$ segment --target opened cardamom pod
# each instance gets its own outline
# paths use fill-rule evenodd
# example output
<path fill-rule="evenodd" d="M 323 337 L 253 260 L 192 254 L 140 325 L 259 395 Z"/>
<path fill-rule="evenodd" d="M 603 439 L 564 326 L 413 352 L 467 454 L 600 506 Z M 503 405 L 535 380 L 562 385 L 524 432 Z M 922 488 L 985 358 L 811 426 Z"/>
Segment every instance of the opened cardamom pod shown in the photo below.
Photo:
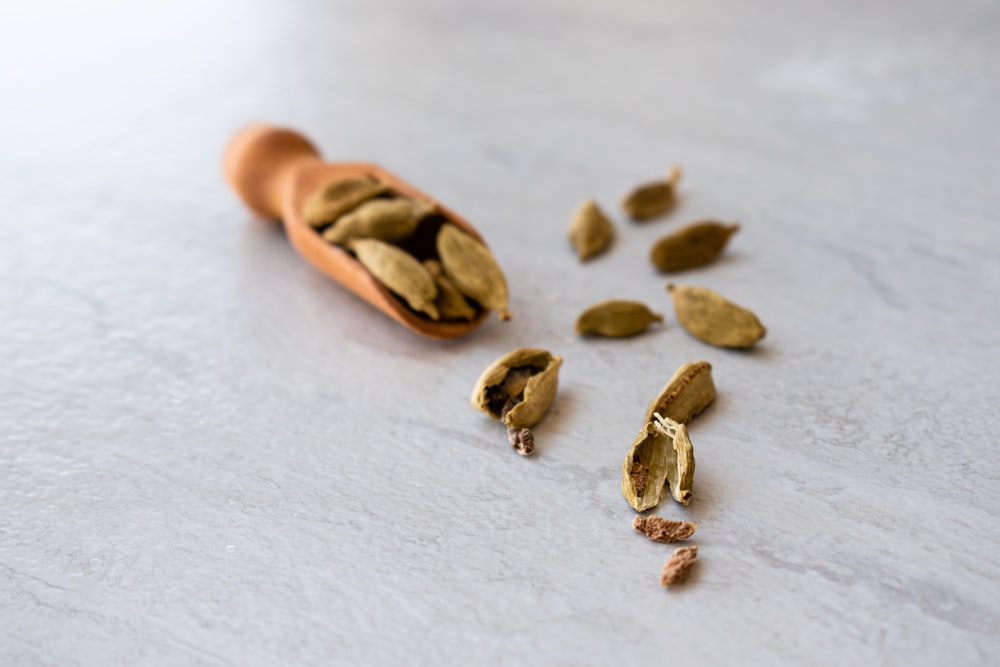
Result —
<path fill-rule="evenodd" d="M 623 199 L 621 203 L 624 210 L 634 221 L 642 221 L 657 217 L 666 213 L 674 206 L 677 198 L 676 187 L 681 177 L 681 170 L 677 167 L 673 167 L 666 180 L 653 181 L 639 185 L 627 194 Z"/>
<path fill-rule="evenodd" d="M 711 263 L 719 256 L 727 244 L 729 239 L 739 228 L 738 224 L 727 225 L 712 221 L 703 221 L 688 225 L 656 241 L 651 250 L 651 261 L 661 272 L 676 272 L 698 267 Z"/>
<path fill-rule="evenodd" d="M 613 224 L 593 200 L 586 200 L 576 212 L 570 224 L 568 235 L 570 241 L 576 250 L 578 257 L 581 261 L 591 258 L 609 247 L 614 234 Z"/>
<path fill-rule="evenodd" d="M 645 422 L 651 421 L 655 412 L 666 418 L 685 424 L 699 414 L 714 400 L 716 392 L 711 370 L 711 364 L 706 361 L 685 363 L 678 368 L 659 394 L 651 401 L 645 415 Z"/>
<path fill-rule="evenodd" d="M 657 506 L 664 496 L 667 476 L 667 450 L 672 446 L 670 441 L 652 422 L 648 422 L 641 430 L 632 445 L 623 462 L 621 489 L 624 497 L 634 509 L 641 512 Z"/>
<path fill-rule="evenodd" d="M 645 305 L 640 302 L 617 299 L 611 299 L 593 305 L 584 310 L 578 317 L 575 324 L 576 333 L 609 337 L 623 337 L 632 336 L 642 332 L 653 322 L 663 322 L 663 315 L 654 313 Z"/>
<path fill-rule="evenodd" d="M 388 186 L 369 178 L 345 178 L 332 181 L 312 193 L 303 204 L 301 219 L 313 228 L 320 228 L 333 222 L 342 215 L 364 202 L 388 191 Z"/>
<path fill-rule="evenodd" d="M 378 280 L 390 290 L 400 296 L 413 310 L 424 313 L 432 319 L 439 319 L 439 314 L 434 303 L 438 290 L 434 281 L 423 265 L 409 253 L 395 246 L 376 239 L 356 239 L 348 243 L 348 247 L 356 255 L 359 262 Z"/>
<path fill-rule="evenodd" d="M 498 311 L 500 320 L 509 320 L 511 316 L 508 306 L 507 282 L 503 273 L 490 251 L 480 242 L 451 223 L 442 226 L 438 233 L 436 243 L 438 254 L 445 274 L 459 291 L 485 308 Z"/>
<path fill-rule="evenodd" d="M 471 306 L 464 297 L 444 274 L 440 264 L 437 260 L 425 260 L 423 263 L 438 287 L 438 294 L 435 300 L 435 305 L 440 313 L 440 319 L 447 320 L 472 320 L 476 314 L 476 309 Z"/>
<path fill-rule="evenodd" d="M 670 447 L 666 449 L 667 462 L 666 467 L 667 481 L 670 493 L 677 502 L 688 505 L 692 496 L 693 480 L 695 469 L 695 462 L 692 445 L 685 425 L 669 419 L 664 418 L 658 414 L 654 414 L 653 423 L 656 429 L 664 436 L 670 440 Z"/>
<path fill-rule="evenodd" d="M 766 329 L 751 311 L 729 301 L 719 294 L 706 288 L 693 286 L 668 284 L 667 289 L 672 295 L 676 314 L 679 322 L 685 330 L 693 336 L 707 343 L 721 347 L 746 348 L 751 346 L 766 335 Z"/>
<path fill-rule="evenodd" d="M 412 236 L 420 221 L 435 210 L 435 205 L 410 198 L 396 198 L 394 199 L 375 199 L 361 204 L 352 211 L 343 215 L 323 232 L 323 238 L 328 242 L 343 245 L 356 238 L 372 238 L 392 243 L 398 243 Z"/>
<path fill-rule="evenodd" d="M 531 348 L 519 348 L 499 358 L 486 368 L 474 386 L 470 400 L 474 408 L 502 421 L 508 428 L 508 438 L 513 448 L 521 455 L 530 455 L 534 448 L 534 438 L 530 430 L 545 414 L 555 397 L 558 386 L 558 372 L 563 359 L 543 349 Z"/>

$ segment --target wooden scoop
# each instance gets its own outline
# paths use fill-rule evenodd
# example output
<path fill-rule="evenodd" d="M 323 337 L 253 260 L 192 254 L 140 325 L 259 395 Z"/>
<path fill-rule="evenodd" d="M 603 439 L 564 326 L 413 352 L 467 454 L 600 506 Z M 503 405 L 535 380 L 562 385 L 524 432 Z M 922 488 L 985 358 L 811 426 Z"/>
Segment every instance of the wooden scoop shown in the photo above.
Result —
<path fill-rule="evenodd" d="M 476 329 L 487 317 L 490 311 L 484 309 L 471 321 L 432 321 L 417 315 L 382 285 L 344 248 L 328 243 L 319 233 L 303 221 L 301 211 L 306 198 L 319 188 L 332 180 L 354 177 L 371 177 L 390 186 L 393 193 L 435 204 L 442 220 L 452 223 L 482 242 L 481 236 L 467 221 L 429 196 L 390 173 L 374 165 L 365 163 L 327 163 L 322 161 L 317 150 L 307 138 L 292 130 L 265 125 L 252 125 L 241 130 L 231 140 L 224 154 L 224 169 L 227 180 L 248 207 L 260 215 L 283 222 L 289 240 L 298 253 L 315 267 L 403 325 L 420 334 L 437 339 L 455 338 Z M 424 243 L 433 244 L 435 228 Z"/>

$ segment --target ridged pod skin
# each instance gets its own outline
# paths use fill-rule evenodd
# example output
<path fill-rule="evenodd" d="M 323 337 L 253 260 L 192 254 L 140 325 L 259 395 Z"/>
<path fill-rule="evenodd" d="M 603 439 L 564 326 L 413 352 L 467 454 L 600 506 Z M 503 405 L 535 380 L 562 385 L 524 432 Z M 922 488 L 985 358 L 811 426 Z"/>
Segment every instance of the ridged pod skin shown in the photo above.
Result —
<path fill-rule="evenodd" d="M 601 253 L 609 247 L 614 236 L 614 227 L 610 220 L 593 200 L 587 200 L 579 208 L 574 215 L 568 231 L 568 238 L 575 249 L 580 261 L 584 261 Z"/>
<path fill-rule="evenodd" d="M 644 304 L 640 302 L 620 299 L 611 299 L 590 306 L 579 315 L 575 323 L 575 331 L 580 334 L 608 337 L 626 337 L 636 335 L 646 330 L 651 323 L 663 321 L 663 315 L 653 312 Z"/>
<path fill-rule="evenodd" d="M 377 199 L 365 202 L 336 220 L 332 226 L 323 231 L 323 237 L 327 242 L 345 245 L 351 240 L 358 238 L 372 238 L 392 243 L 398 243 L 410 238 L 416 230 L 420 220 L 435 211 L 435 205 L 413 199 L 400 197 L 393 199 Z"/>
<path fill-rule="evenodd" d="M 510 320 L 511 316 L 508 306 L 508 296 L 506 279 L 495 259 L 487 248 L 471 236 L 452 224 L 444 224 L 438 234 L 436 244 L 439 257 L 445 274 L 461 293 L 474 300 L 485 308 L 497 311 L 501 320 Z"/>
<path fill-rule="evenodd" d="M 727 300 L 719 294 L 707 288 L 693 286 L 668 284 L 667 289 L 672 295 L 676 314 L 679 322 L 686 331 L 696 338 L 715 346 L 733 348 L 749 348 L 766 335 L 766 329 L 752 312 Z"/>
<path fill-rule="evenodd" d="M 449 320 L 470 320 L 476 316 L 477 312 L 444 274 L 439 262 L 435 260 L 425 260 L 423 264 L 430 274 L 438 287 L 438 294 L 435 300 L 435 304 L 439 312 L 440 319 Z"/>
<path fill-rule="evenodd" d="M 642 184 L 636 187 L 623 197 L 621 204 L 626 213 L 635 221 L 645 221 L 665 214 L 673 208 L 677 200 L 676 187 L 681 177 L 681 170 L 675 166 L 671 171 L 666 180 L 653 181 Z"/>
<path fill-rule="evenodd" d="M 711 404 L 716 394 L 711 365 L 708 361 L 698 361 L 684 364 L 678 368 L 665 386 L 649 404 L 644 419 L 645 423 L 651 421 L 654 413 L 658 413 L 663 417 L 685 424 L 689 422 Z"/>
<path fill-rule="evenodd" d="M 439 315 L 434 302 L 438 290 L 431 276 L 420 262 L 407 252 L 393 245 L 374 239 L 357 239 L 349 243 L 349 249 L 354 252 L 359 262 L 378 280 L 390 290 L 401 297 L 413 310 L 424 313 L 432 319 L 438 319 Z"/>
<path fill-rule="evenodd" d="M 332 181 L 318 189 L 305 200 L 302 209 L 302 220 L 312 227 L 317 229 L 333 222 L 362 203 L 389 191 L 388 185 L 367 178 L 344 178 Z"/>
<path fill-rule="evenodd" d="M 670 441 L 652 422 L 648 422 L 640 431 L 624 459 L 622 466 L 622 480 L 621 485 L 623 496 L 636 511 L 643 511 L 656 507 L 664 497 L 667 474 L 667 451 L 671 446 Z"/>
<path fill-rule="evenodd" d="M 656 241 L 652 247 L 650 255 L 651 262 L 661 272 L 678 272 L 707 265 L 716 259 L 722 252 L 733 234 L 739 230 L 739 224 L 724 224 L 712 221 L 701 221 L 684 227 Z"/>
<path fill-rule="evenodd" d="M 543 349 L 533 348 L 518 348 L 497 359 L 485 369 L 475 384 L 470 399 L 471 404 L 477 409 L 494 418 L 503 420 L 508 427 L 528 428 L 540 421 L 553 401 L 558 390 L 558 373 L 562 363 L 562 358 Z M 523 396 L 502 418 L 502 409 L 505 401 Z"/>

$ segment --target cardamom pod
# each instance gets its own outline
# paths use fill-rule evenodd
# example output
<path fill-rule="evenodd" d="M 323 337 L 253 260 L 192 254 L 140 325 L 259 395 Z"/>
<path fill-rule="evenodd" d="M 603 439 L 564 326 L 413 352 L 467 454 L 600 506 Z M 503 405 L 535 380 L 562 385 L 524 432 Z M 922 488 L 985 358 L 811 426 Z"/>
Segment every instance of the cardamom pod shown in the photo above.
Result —
<path fill-rule="evenodd" d="M 611 243 L 614 233 L 613 224 L 593 200 L 586 200 L 576 212 L 571 222 L 568 233 L 568 238 L 576 250 L 578 257 L 581 261 L 591 258 L 606 249 Z"/>
<path fill-rule="evenodd" d="M 617 299 L 611 299 L 593 305 L 584 310 L 578 317 L 575 324 L 576 333 L 610 337 L 625 337 L 635 335 L 645 330 L 651 323 L 663 321 L 663 315 L 654 313 L 641 302 Z"/>
<path fill-rule="evenodd" d="M 641 430 L 632 445 L 623 462 L 621 487 L 624 497 L 634 509 L 641 512 L 657 506 L 664 496 L 667 474 L 667 450 L 672 446 L 670 441 L 656 426 L 653 422 L 648 422 Z"/>
<path fill-rule="evenodd" d="M 468 234 L 452 224 L 444 224 L 437 235 L 436 246 L 445 274 L 464 295 L 472 299 L 485 308 L 498 311 L 500 320 L 510 320 L 511 316 L 508 307 L 507 283 L 503 273 L 492 254 L 484 245 Z"/>
<path fill-rule="evenodd" d="M 690 570 L 695 563 L 697 557 L 698 547 L 694 545 L 676 549 L 664 564 L 660 577 L 660 583 L 661 587 L 667 587 L 671 585 L 681 583 L 687 579 Z"/>
<path fill-rule="evenodd" d="M 685 363 L 679 367 L 658 395 L 652 401 L 646 411 L 645 422 L 652 421 L 654 413 L 658 413 L 664 417 L 685 424 L 689 422 L 709 405 L 714 399 L 716 393 L 711 371 L 711 364 L 706 361 Z"/>
<path fill-rule="evenodd" d="M 435 304 L 442 320 L 470 320 L 475 317 L 476 311 L 467 301 L 448 278 L 444 275 L 440 263 L 436 260 L 426 260 L 422 263 L 432 277 L 438 288 L 438 294 L 435 300 Z"/>
<path fill-rule="evenodd" d="M 388 191 L 387 185 L 368 178 L 346 178 L 335 180 L 319 188 L 308 197 L 303 205 L 302 216 L 304 222 L 314 228 L 320 228 L 333 222 L 342 215 L 364 202 Z"/>
<path fill-rule="evenodd" d="M 398 243 L 407 239 L 414 233 L 420 220 L 435 211 L 435 205 L 427 202 L 406 198 L 377 199 L 366 202 L 337 219 L 334 224 L 323 232 L 323 237 L 327 242 L 342 245 L 355 238 L 373 238 L 392 243 Z"/>
<path fill-rule="evenodd" d="M 349 249 L 355 253 L 359 262 L 378 280 L 390 290 L 403 298 L 412 310 L 424 313 L 434 320 L 439 319 L 439 314 L 434 303 L 438 290 L 434 281 L 423 265 L 414 257 L 400 248 L 376 239 L 356 239 L 348 243 Z"/>
<path fill-rule="evenodd" d="M 653 181 L 639 185 L 627 194 L 622 200 L 621 204 L 626 213 L 635 221 L 642 221 L 657 217 L 669 211 L 674 205 L 676 201 L 676 186 L 681 177 L 681 170 L 677 167 L 673 167 L 666 180 Z"/>
<path fill-rule="evenodd" d="M 721 347 L 748 348 L 766 335 L 766 329 L 752 312 L 727 300 L 719 294 L 706 288 L 668 283 L 667 289 L 672 295 L 676 314 L 682 327 L 693 336 L 707 343 Z"/>
<path fill-rule="evenodd" d="M 662 272 L 677 272 L 709 264 L 721 254 L 732 234 L 739 230 L 739 224 L 727 225 L 712 221 L 704 221 L 691 224 L 659 239 L 652 247 L 650 256 L 653 264 Z"/>
<path fill-rule="evenodd" d="M 666 469 L 667 482 L 671 494 L 677 502 L 688 505 L 692 496 L 693 478 L 695 470 L 695 462 L 692 445 L 685 425 L 681 423 L 665 418 L 658 414 L 654 414 L 653 423 L 656 429 L 664 436 L 670 439 L 671 446 L 666 449 L 667 464 Z"/>

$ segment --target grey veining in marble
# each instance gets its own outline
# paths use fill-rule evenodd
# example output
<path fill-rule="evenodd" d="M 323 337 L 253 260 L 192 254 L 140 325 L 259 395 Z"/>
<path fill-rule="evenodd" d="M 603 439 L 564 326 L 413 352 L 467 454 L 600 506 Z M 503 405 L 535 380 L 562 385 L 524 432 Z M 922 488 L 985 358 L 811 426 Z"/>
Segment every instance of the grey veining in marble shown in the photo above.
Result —
<path fill-rule="evenodd" d="M 4 225 L 0 268 L 0 665 L 538 664 L 989 665 L 1000 655 L 1000 463 L 996 400 L 1000 393 L 1000 192 L 995 181 L 1000 161 L 1000 7 L 993 0 L 672 2 L 385 0 L 128 3 L 6 3 L 0 10 L 0 192 Z M 514 323 L 491 322 L 464 340 L 442 343 L 417 339 L 324 278 L 296 256 L 278 227 L 252 218 L 222 183 L 219 162 L 227 137 L 245 122 L 263 119 L 300 127 L 332 158 L 376 161 L 439 197 L 479 226 L 509 274 Z M 619 466 L 649 400 L 681 362 L 703 358 L 713 363 L 720 398 L 690 429 L 697 457 L 694 500 L 687 508 L 665 501 L 657 513 L 698 522 L 699 563 L 688 585 L 664 592 L 656 579 L 670 548 L 640 538 L 619 490 Z M 740 221 L 743 228 L 720 263 L 679 278 L 714 288 L 757 311 L 769 336 L 750 354 L 712 349 L 683 334 L 646 256 L 651 241 L 680 224 L 705 216 Z M 500 427 L 467 406 L 470 387 L 486 363 L 519 344 L 547 347 L 565 356 L 559 398 L 536 432 L 538 455 L 529 461 L 511 453 Z M 581 341 L 571 333 L 576 312 L 593 301 L 614 296 L 644 300 L 667 314 L 667 325 L 628 341 Z M 680 209 L 668 219 L 639 226 L 625 222 L 615 202 L 627 188 L 678 163 L 685 169 Z M 572 211 L 589 196 L 613 213 L 619 234 L 611 253 L 581 267 L 563 236 Z"/>

